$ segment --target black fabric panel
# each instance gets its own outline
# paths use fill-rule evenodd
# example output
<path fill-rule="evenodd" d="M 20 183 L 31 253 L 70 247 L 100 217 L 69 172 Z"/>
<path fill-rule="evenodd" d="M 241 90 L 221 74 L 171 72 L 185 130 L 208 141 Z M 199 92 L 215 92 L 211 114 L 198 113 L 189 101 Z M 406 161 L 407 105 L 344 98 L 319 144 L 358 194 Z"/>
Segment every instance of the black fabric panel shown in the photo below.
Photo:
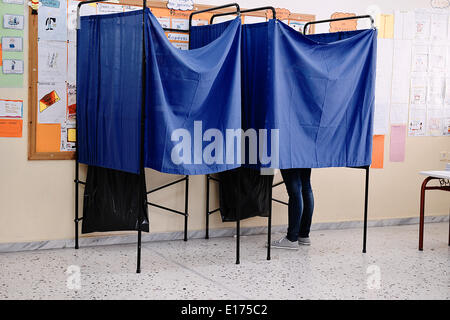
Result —
<path fill-rule="evenodd" d="M 268 217 L 271 203 L 273 175 L 260 175 L 260 170 L 256 170 L 242 167 L 235 169 L 218 173 L 220 181 L 219 185 L 220 201 L 220 210 L 223 222 L 236 221 L 236 209 L 240 207 L 240 220 L 258 216 Z M 240 190 L 238 190 L 238 183 L 240 183 Z"/>
<path fill-rule="evenodd" d="M 114 231 L 138 230 L 138 217 L 141 217 L 141 231 L 149 232 L 148 212 L 147 209 L 145 180 L 140 175 L 121 171 L 92 166 L 89 166 L 87 176 L 84 195 L 83 215 L 82 226 L 82 233 Z"/>

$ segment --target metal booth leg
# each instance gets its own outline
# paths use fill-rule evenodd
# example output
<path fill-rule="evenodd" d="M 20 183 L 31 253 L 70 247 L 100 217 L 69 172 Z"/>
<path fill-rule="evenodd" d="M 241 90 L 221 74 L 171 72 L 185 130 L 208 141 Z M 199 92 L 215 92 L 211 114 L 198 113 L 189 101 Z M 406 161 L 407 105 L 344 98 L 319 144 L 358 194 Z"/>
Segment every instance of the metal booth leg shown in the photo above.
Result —
<path fill-rule="evenodd" d="M 270 203 L 268 221 L 268 235 L 267 242 L 267 260 L 271 260 L 271 234 L 272 216 L 272 189 L 271 187 L 270 196 Z"/>
<path fill-rule="evenodd" d="M 209 239 L 209 203 L 210 189 L 210 176 L 208 173 L 206 176 L 206 214 L 205 239 Z"/>
<path fill-rule="evenodd" d="M 364 213 L 363 242 L 363 248 L 362 252 L 365 253 L 366 253 L 367 233 L 367 229 L 368 209 L 368 202 L 369 182 L 369 167 L 366 167 L 366 171 L 365 188 L 365 196 Z"/>
<path fill-rule="evenodd" d="M 188 208 L 189 190 L 189 177 L 190 176 L 186 175 L 185 186 L 185 212 L 184 231 L 184 241 L 185 241 L 189 240 L 187 238 L 188 220 Z"/>

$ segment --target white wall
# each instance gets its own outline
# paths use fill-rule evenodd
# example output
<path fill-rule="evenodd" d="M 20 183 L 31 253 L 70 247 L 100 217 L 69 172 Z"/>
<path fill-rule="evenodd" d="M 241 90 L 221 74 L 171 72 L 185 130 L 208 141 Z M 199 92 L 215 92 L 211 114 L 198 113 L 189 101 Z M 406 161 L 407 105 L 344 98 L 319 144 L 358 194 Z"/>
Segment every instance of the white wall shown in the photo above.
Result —
<path fill-rule="evenodd" d="M 24 99 L 24 129 L 22 138 L 0 138 L 0 243 L 73 238 L 74 176 L 74 161 L 27 161 L 27 86 L 26 78 L 23 89 L 0 89 L 0 98 Z M 450 151 L 450 137 L 407 137 L 406 161 L 402 163 L 389 163 L 389 138 L 387 134 L 385 146 L 385 169 L 371 171 L 370 188 L 369 219 L 377 219 L 412 217 L 418 216 L 419 192 L 422 178 L 417 174 L 419 170 L 434 169 L 442 169 L 444 165 L 439 159 L 439 152 Z M 362 170 L 339 168 L 337 169 L 313 169 L 312 182 L 315 193 L 316 203 L 314 222 L 324 222 L 362 220 L 364 183 L 364 174 Z M 267 5 L 288 9 L 294 12 L 316 14 L 317 19 L 326 19 L 335 11 L 354 12 L 358 14 L 364 14 L 369 6 L 376 5 L 380 7 L 382 13 L 392 13 L 396 9 L 428 8 L 431 1 L 421 0 L 374 1 L 360 0 L 349 0 L 337 1 L 327 0 L 305 1 L 271 0 L 242 0 L 238 3 L 245 8 Z M 190 180 L 190 230 L 200 230 L 204 228 L 205 176 L 192 176 Z M 177 215 L 150 208 L 151 232 L 178 231 L 183 229 L 183 218 Z M 151 197 L 153 201 L 182 210 L 184 206 L 183 185 L 178 185 Z M 430 192 L 427 202 L 427 213 L 434 215 L 449 215 L 450 199 L 446 193 Z M 176 178 L 148 170 L 148 189 Z M 274 203 L 274 225 L 287 224 L 286 207 Z M 253 218 L 243 222 L 243 226 L 266 225 L 266 218 Z M 213 214 L 211 222 L 211 228 L 229 227 L 235 224 L 221 224 L 218 214 Z M 280 198 L 286 199 L 284 187 L 279 187 L 275 193 Z M 204 4 L 224 4 L 228 1 L 203 1 Z"/>

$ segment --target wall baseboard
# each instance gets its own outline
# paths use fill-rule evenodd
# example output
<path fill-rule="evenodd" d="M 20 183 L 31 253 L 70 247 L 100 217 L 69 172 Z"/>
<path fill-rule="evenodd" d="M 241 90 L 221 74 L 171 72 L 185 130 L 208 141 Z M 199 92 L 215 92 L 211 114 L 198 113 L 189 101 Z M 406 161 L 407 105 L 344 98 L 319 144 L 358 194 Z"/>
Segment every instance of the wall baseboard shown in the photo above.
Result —
<path fill-rule="evenodd" d="M 50 249 L 74 248 L 74 239 L 64 239 L 62 240 L 55 240 L 28 242 L 6 243 L 0 243 L 0 253 Z M 136 235 L 120 235 L 116 236 L 94 237 L 86 237 L 78 239 L 80 247 L 107 245 L 136 243 L 137 239 Z M 345 221 L 341 222 L 316 223 L 311 226 L 311 230 L 332 230 L 358 228 L 362 228 L 364 221 Z M 380 220 L 368 220 L 368 227 L 380 227 L 419 224 L 419 217 L 412 217 L 410 218 L 384 219 Z M 183 231 L 177 232 L 153 233 L 142 233 L 142 242 L 181 240 L 184 236 Z M 220 229 L 211 229 L 209 232 L 209 238 L 226 237 L 231 237 L 235 235 L 235 228 L 222 228 Z M 241 228 L 241 235 L 243 236 L 263 234 L 267 234 L 267 227 L 251 227 Z M 445 222 L 449 221 L 449 215 L 442 216 L 425 216 L 425 223 L 432 223 Z M 204 238 L 205 230 L 194 230 L 188 232 L 188 239 L 194 239 Z M 272 233 L 286 232 L 287 225 L 272 226 Z"/>

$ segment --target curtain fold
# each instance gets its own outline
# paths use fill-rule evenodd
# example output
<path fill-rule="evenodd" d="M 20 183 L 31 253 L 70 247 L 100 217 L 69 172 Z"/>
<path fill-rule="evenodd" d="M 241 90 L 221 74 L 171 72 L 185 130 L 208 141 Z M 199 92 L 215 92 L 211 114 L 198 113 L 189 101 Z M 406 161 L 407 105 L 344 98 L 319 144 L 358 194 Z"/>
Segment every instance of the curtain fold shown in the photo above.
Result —
<path fill-rule="evenodd" d="M 223 27 L 221 34 L 216 36 L 214 40 L 208 39 L 207 45 L 188 51 L 178 50 L 169 42 L 156 18 L 149 11 L 146 22 L 147 80 L 145 152 L 145 166 L 161 172 L 176 174 L 204 174 L 228 170 L 240 166 L 237 156 L 236 143 L 228 149 L 225 144 L 226 130 L 241 129 L 241 114 L 240 55 L 241 35 L 239 17 Z M 233 152 L 235 157 L 227 162 L 227 152 Z"/>
<path fill-rule="evenodd" d="M 81 28 L 78 32 L 77 55 L 77 117 L 78 159 L 81 163 L 133 173 L 139 173 L 140 165 L 140 120 L 142 100 L 142 11 L 115 14 L 81 17 Z"/>

